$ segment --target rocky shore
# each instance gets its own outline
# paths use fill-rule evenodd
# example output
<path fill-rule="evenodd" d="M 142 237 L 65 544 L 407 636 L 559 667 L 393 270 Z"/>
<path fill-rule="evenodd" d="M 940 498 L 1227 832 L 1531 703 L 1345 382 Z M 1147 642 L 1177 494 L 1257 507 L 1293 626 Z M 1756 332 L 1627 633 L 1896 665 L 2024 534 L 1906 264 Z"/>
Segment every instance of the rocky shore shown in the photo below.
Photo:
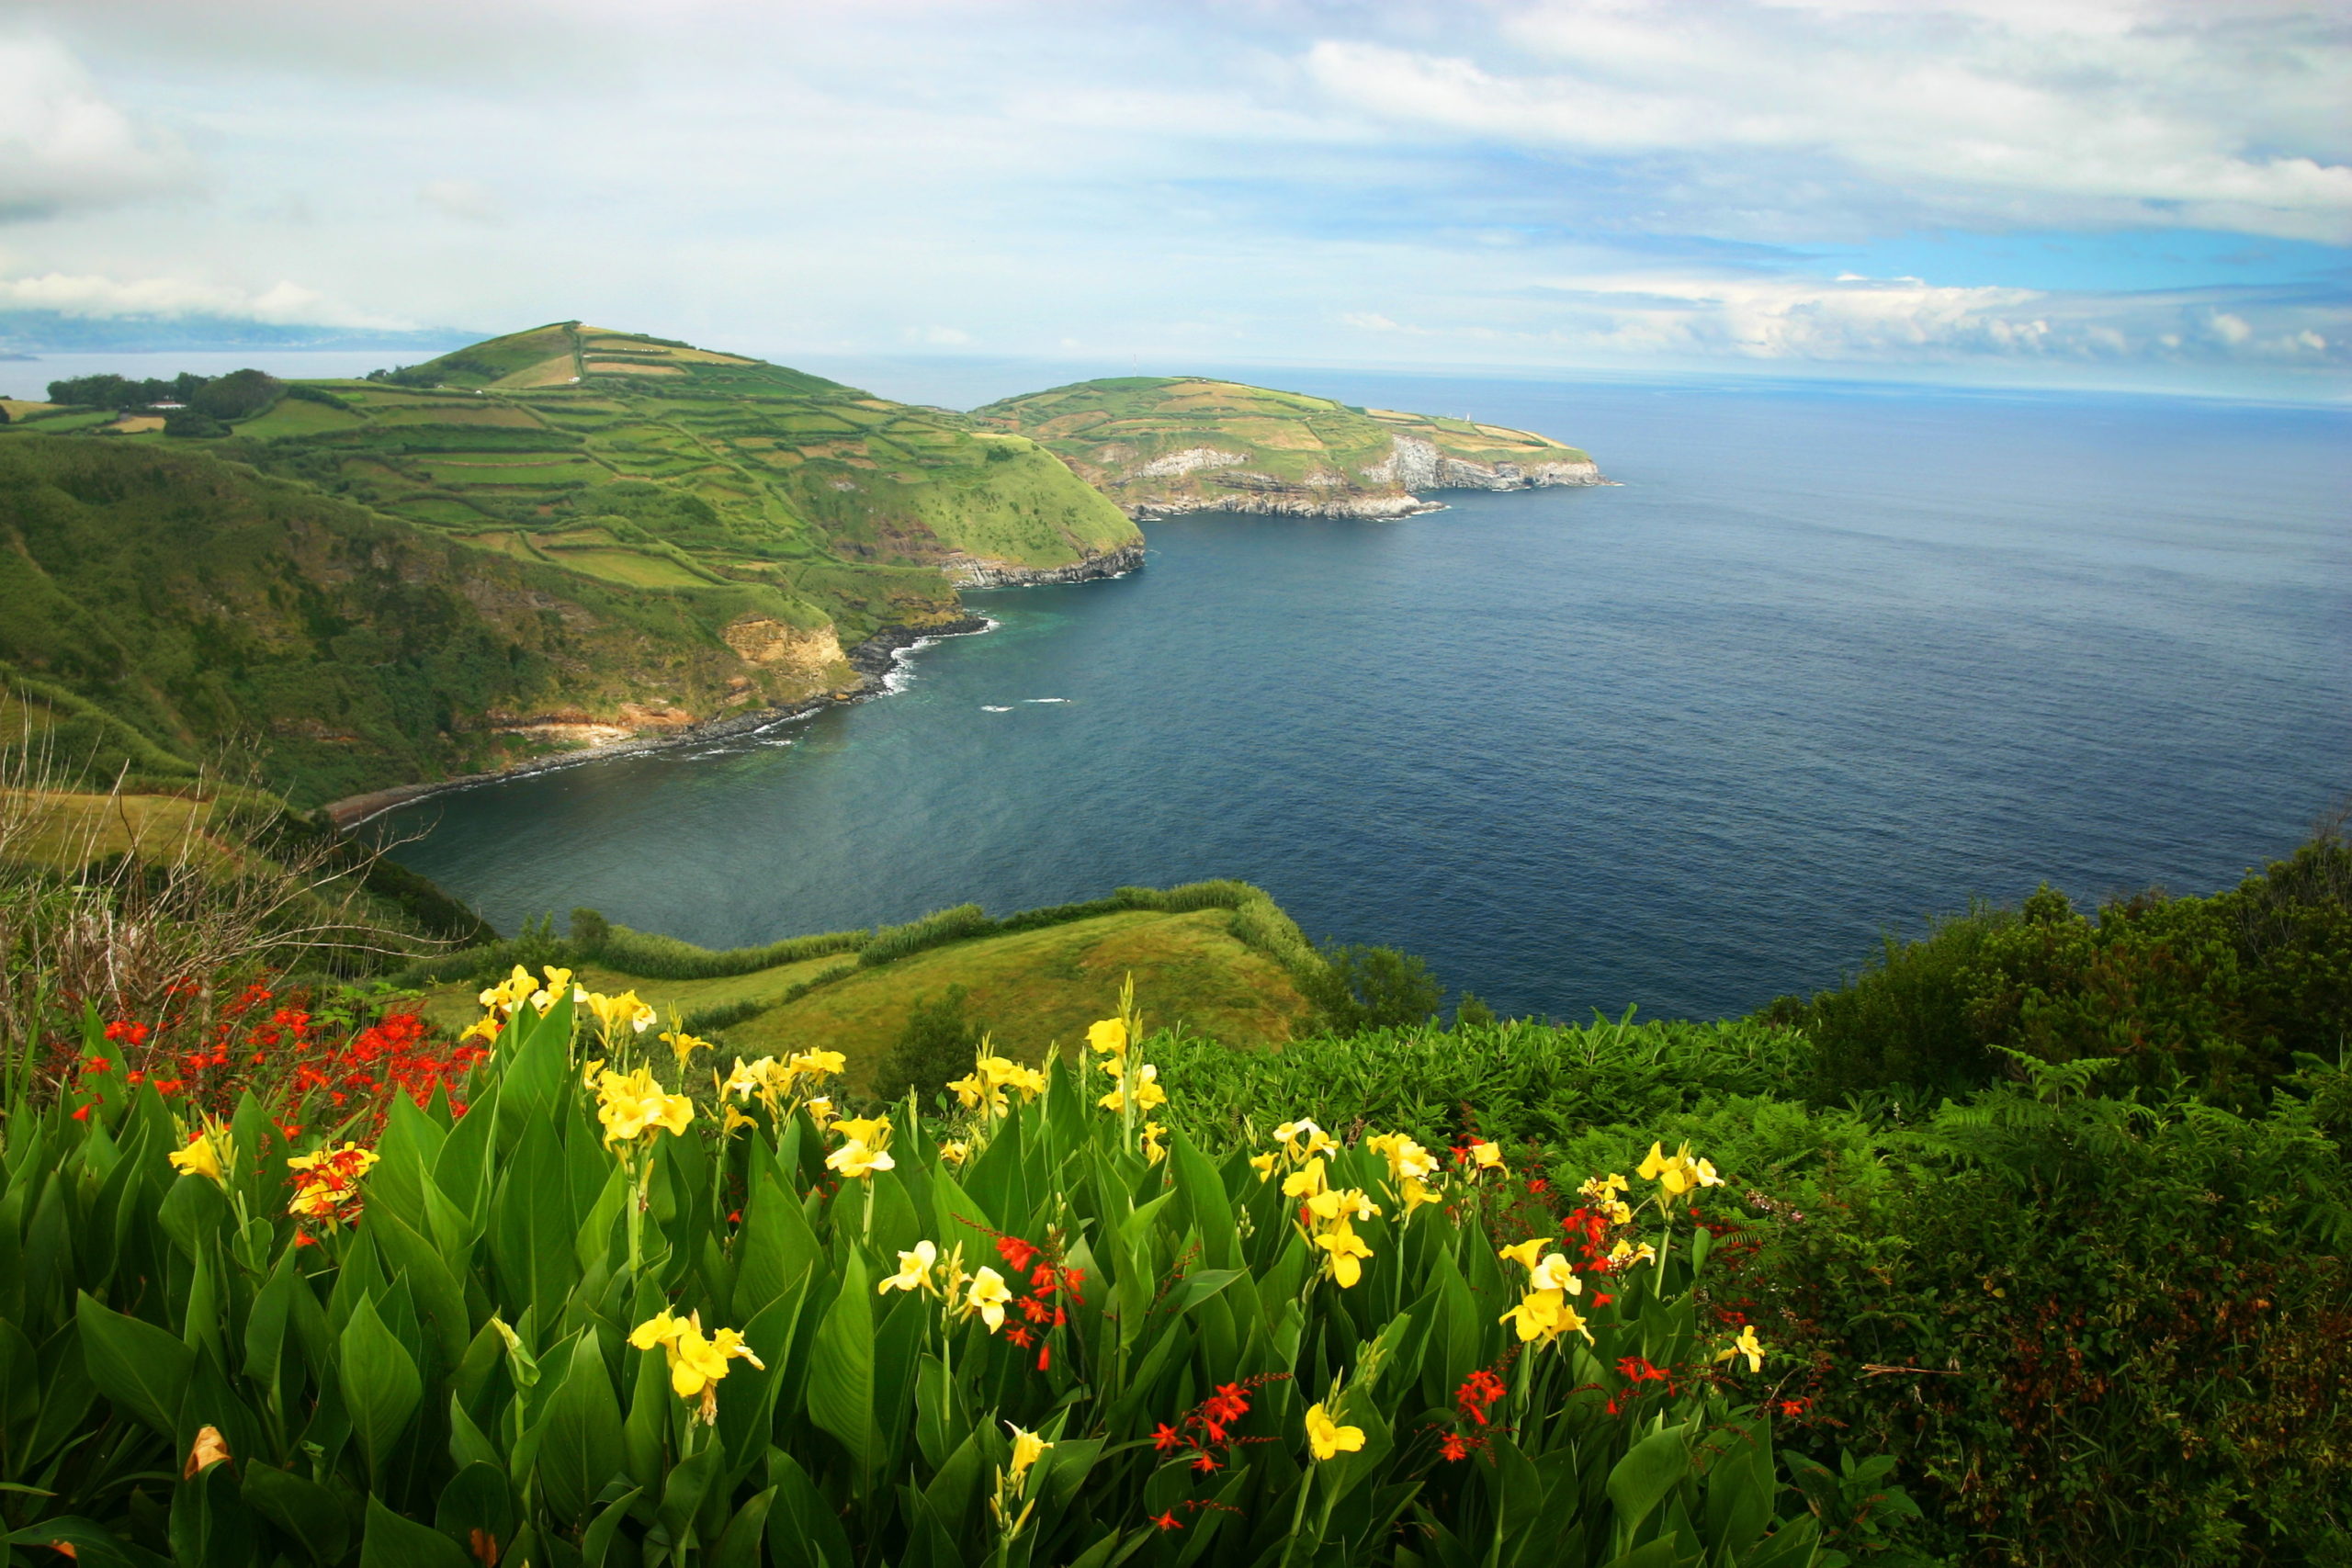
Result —
<path fill-rule="evenodd" d="M 969 615 L 923 626 L 886 626 L 847 651 L 846 658 L 856 677 L 850 685 L 791 705 L 717 716 L 696 723 L 535 758 L 504 768 L 434 782 L 396 785 L 333 801 L 319 808 L 339 830 L 349 830 L 393 808 L 435 795 L 605 759 L 713 742 L 765 729 L 810 716 L 825 708 L 884 694 L 899 652 L 931 639 L 987 632 L 993 623 Z"/>
<path fill-rule="evenodd" d="M 1147 521 L 1206 511 L 1322 518 L 1391 520 L 1442 510 L 1444 502 L 1425 500 L 1415 491 L 1472 489 L 1498 491 L 1611 484 L 1589 459 L 1485 465 L 1445 455 L 1429 443 L 1399 435 L 1387 459 L 1361 472 L 1363 479 L 1381 488 L 1367 491 L 1340 475 L 1318 472 L 1301 484 L 1222 464 L 1201 463 L 1159 474 L 1146 470 L 1112 487 L 1113 499 L 1134 519 Z M 1131 487 L 1159 490 L 1157 495 L 1132 497 L 1118 493 Z M 1173 478 L 1178 485 L 1145 483 Z"/>
<path fill-rule="evenodd" d="M 949 579 L 958 588 L 987 589 L 1077 583 L 1122 576 L 1144 565 L 1146 547 L 1140 543 L 1086 557 L 1075 564 L 1055 568 L 1023 568 L 966 556 L 950 557 L 942 566 Z"/>

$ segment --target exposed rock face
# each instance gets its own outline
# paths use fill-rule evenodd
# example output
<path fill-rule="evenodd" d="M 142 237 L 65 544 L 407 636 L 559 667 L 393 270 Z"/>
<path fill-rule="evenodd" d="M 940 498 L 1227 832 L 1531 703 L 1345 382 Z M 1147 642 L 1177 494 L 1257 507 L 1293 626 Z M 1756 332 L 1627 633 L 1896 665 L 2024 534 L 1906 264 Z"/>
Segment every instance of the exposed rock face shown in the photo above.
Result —
<path fill-rule="evenodd" d="M 1121 576 L 1144 565 L 1145 548 L 1139 544 L 1093 554 L 1075 563 L 1057 568 L 1029 568 L 963 555 L 951 557 L 942 563 L 949 580 L 960 588 L 995 588 L 1073 583 Z"/>
<path fill-rule="evenodd" d="M 1441 510 L 1442 503 L 1423 500 L 1414 491 L 1440 489 L 1476 489 L 1498 491 L 1555 486 L 1600 485 L 1608 482 L 1589 458 L 1483 464 L 1443 453 L 1433 442 L 1398 433 L 1382 461 L 1357 468 L 1354 478 L 1320 468 L 1291 480 L 1239 468 L 1246 459 L 1209 448 L 1196 448 L 1168 456 L 1112 480 L 1112 494 L 1130 515 L 1142 521 L 1206 510 L 1301 516 L 1392 519 Z M 1165 494 L 1147 499 L 1123 496 L 1120 492 L 1149 479 L 1179 478 L 1211 468 L 1224 493 Z"/>
<path fill-rule="evenodd" d="M 1396 485 L 1409 491 L 1447 488 L 1502 491 L 1560 485 L 1589 485 L 1605 483 L 1595 464 L 1589 460 L 1480 464 L 1444 454 L 1431 442 L 1398 434 L 1386 459 L 1359 470 L 1364 479 L 1378 485 Z"/>
<path fill-rule="evenodd" d="M 721 637 L 745 663 L 760 668 L 775 668 L 797 674 L 814 676 L 842 661 L 845 656 L 831 626 L 805 630 L 772 619 L 746 617 L 723 627 Z"/>

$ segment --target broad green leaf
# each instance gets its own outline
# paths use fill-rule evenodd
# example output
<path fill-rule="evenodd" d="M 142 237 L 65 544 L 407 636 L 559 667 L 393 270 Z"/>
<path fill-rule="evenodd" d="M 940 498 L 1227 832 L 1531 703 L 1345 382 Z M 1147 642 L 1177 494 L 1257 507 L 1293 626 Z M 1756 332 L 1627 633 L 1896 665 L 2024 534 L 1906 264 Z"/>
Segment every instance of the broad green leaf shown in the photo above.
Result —
<path fill-rule="evenodd" d="M 708 1558 L 710 1568 L 761 1568 L 763 1538 L 765 1531 L 766 1520 L 779 1488 L 772 1485 L 747 1500 L 729 1521 L 718 1543 Z"/>
<path fill-rule="evenodd" d="M 85 1293 L 77 1303 L 76 1321 L 84 1361 L 94 1383 L 107 1399 L 173 1442 L 176 1438 L 176 1420 L 194 1364 L 194 1352 L 179 1338 L 142 1320 L 112 1312 Z"/>
<path fill-rule="evenodd" d="M 879 1438 L 875 1421 L 875 1349 L 870 1284 L 862 1254 L 853 1248 L 843 1271 L 839 1292 L 819 1328 L 810 1368 L 807 1398 L 810 1420 L 842 1442 L 862 1472 L 876 1461 Z"/>
<path fill-rule="evenodd" d="M 402 1518 L 371 1495 L 367 1502 L 365 1536 L 360 1559 L 360 1568 L 475 1568 L 465 1552 L 435 1529 Z"/>
<path fill-rule="evenodd" d="M 406 1429 L 422 1398 L 422 1380 L 411 1355 L 383 1322 L 371 1300 L 362 1299 L 341 1335 L 337 1371 L 345 1403 L 371 1477 L 380 1476 L 400 1437 Z"/>
<path fill-rule="evenodd" d="M 535 1465 L 543 1495 L 558 1517 L 568 1522 L 581 1519 L 604 1488 L 624 1467 L 622 1416 L 593 1330 L 575 1340 L 562 1384 L 554 1392 L 542 1414 Z"/>
<path fill-rule="evenodd" d="M 1636 1443 L 1611 1470 L 1606 1489 L 1614 1507 L 1620 1532 L 1634 1529 L 1690 1472 L 1687 1435 L 1682 1427 L 1669 1424 Z"/>
<path fill-rule="evenodd" d="M 300 1544 L 321 1568 L 341 1563 L 349 1547 L 350 1525 L 345 1507 L 333 1493 L 315 1482 L 256 1461 L 248 1461 L 243 1465 L 243 1496 L 252 1508 Z"/>

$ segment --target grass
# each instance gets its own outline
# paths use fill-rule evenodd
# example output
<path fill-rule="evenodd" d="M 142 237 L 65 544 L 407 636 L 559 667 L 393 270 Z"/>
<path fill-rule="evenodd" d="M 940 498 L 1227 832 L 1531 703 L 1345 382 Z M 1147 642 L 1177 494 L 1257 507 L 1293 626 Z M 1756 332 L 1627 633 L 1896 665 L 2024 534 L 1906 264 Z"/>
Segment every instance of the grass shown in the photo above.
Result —
<path fill-rule="evenodd" d="M 136 851 L 149 856 L 167 856 L 185 840 L 198 863 L 217 867 L 236 863 L 243 856 L 231 841 L 211 830 L 212 803 L 174 795 L 74 791 L 7 791 L 0 811 L 24 825 L 22 835 L 9 846 L 16 857 L 57 869 L 75 869 L 91 860 Z"/>
<path fill-rule="evenodd" d="M 711 580 L 672 559 L 625 548 L 573 548 L 553 547 L 545 558 L 559 566 L 605 581 L 630 586 L 653 588 L 709 586 Z"/>

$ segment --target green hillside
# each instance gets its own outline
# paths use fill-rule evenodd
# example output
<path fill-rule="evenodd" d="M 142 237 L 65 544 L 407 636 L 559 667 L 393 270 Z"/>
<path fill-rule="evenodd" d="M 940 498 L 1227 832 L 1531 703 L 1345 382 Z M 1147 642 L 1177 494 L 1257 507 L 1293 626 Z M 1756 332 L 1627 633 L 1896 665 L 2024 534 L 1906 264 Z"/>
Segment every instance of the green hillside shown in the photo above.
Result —
<path fill-rule="evenodd" d="M 1035 444 L 744 357 L 563 322 L 479 344 L 428 364 L 365 379 L 283 385 L 247 371 L 261 393 L 243 413 L 187 422 L 139 409 L 20 403 L 0 439 L 0 671 L 40 731 L 107 771 L 178 776 L 236 736 L 260 737 L 266 777 L 298 804 L 501 767 L 537 756 L 847 693 L 860 682 L 848 655 L 885 629 L 936 627 L 960 616 L 956 583 L 1081 576 L 1134 563 L 1141 545 L 1134 525 Z"/>
<path fill-rule="evenodd" d="M 975 423 L 1037 441 L 1134 517 L 1214 509 L 1324 515 L 1395 516 L 1429 508 L 1414 492 L 1439 488 L 1504 489 L 1602 482 L 1588 454 L 1544 436 L 1471 421 L 1351 407 L 1328 399 L 1202 378 L 1132 377 L 1089 381 L 1001 400 L 974 411 Z"/>

